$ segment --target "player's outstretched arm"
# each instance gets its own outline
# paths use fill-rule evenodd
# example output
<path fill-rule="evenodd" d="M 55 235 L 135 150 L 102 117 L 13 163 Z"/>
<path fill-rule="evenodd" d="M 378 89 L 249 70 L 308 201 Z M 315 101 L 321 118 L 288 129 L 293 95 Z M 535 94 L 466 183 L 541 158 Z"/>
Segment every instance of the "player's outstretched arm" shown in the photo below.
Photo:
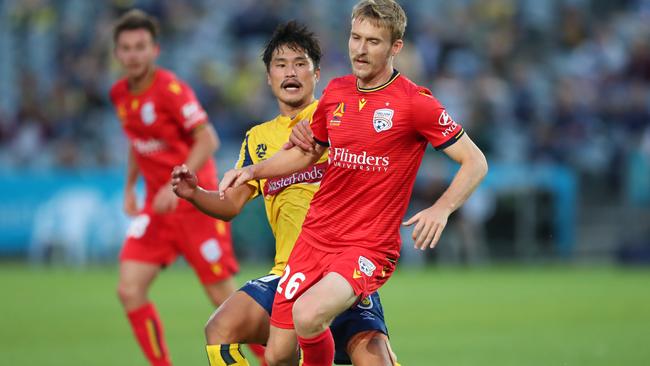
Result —
<path fill-rule="evenodd" d="M 415 242 L 415 247 L 423 250 L 429 247 L 433 249 L 438 242 L 448 220 L 449 215 L 462 205 L 478 185 L 487 173 L 488 167 L 485 157 L 481 151 L 465 133 L 456 143 L 443 150 L 447 155 L 460 164 L 460 168 L 448 188 L 432 206 L 419 212 L 403 224 L 407 226 L 415 224 L 412 237 Z"/>
<path fill-rule="evenodd" d="M 225 221 L 229 221 L 239 214 L 251 195 L 254 193 L 254 188 L 248 185 L 243 185 L 235 189 L 230 190 L 224 199 L 219 199 L 219 195 L 217 191 L 208 191 L 198 186 L 198 180 L 196 175 L 185 165 L 173 167 L 172 176 L 172 188 L 174 193 L 179 197 L 186 200 L 191 203 L 198 209 L 207 215 Z"/>
<path fill-rule="evenodd" d="M 292 148 L 296 146 L 306 152 L 310 152 L 314 150 L 317 144 L 314 139 L 313 133 L 310 127 L 309 120 L 302 120 L 296 124 L 293 128 L 288 142 L 283 145 L 283 149 L 287 150 Z"/>
<path fill-rule="evenodd" d="M 219 187 L 220 196 L 223 198 L 227 190 L 236 188 L 251 180 L 255 180 L 286 176 L 304 169 L 317 162 L 324 153 L 326 148 L 319 145 L 316 148 L 308 152 L 304 151 L 297 147 L 294 147 L 288 150 L 281 150 L 276 153 L 270 158 L 259 163 L 228 171 L 220 182 Z"/>

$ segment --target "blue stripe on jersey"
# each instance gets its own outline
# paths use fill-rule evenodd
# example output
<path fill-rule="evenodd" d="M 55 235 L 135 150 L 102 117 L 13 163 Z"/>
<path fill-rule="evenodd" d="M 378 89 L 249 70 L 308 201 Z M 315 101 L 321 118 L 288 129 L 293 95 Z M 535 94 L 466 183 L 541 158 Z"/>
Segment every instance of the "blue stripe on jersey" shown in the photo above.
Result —
<path fill-rule="evenodd" d="M 244 159 L 242 165 L 242 167 L 253 165 L 253 162 L 251 156 L 249 152 L 249 143 L 248 141 L 249 137 L 247 133 L 245 141 L 244 155 Z"/>

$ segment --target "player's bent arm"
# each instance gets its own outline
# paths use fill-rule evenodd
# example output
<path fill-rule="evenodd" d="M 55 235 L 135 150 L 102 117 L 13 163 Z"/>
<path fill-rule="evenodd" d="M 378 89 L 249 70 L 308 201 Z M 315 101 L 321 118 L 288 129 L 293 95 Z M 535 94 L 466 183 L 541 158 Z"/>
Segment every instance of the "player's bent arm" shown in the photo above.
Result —
<path fill-rule="evenodd" d="M 193 129 L 193 137 L 194 141 L 185 163 L 190 170 L 195 172 L 200 170 L 206 162 L 218 148 L 220 143 L 217 133 L 209 123 L 205 123 Z"/>
<path fill-rule="evenodd" d="M 230 221 L 239 214 L 255 190 L 255 188 L 247 184 L 242 185 L 230 190 L 226 193 L 224 199 L 220 199 L 218 191 L 208 191 L 198 186 L 192 196 L 193 197 L 186 199 L 191 203 L 200 211 L 209 216 L 225 221 Z"/>
<path fill-rule="evenodd" d="M 317 162 L 323 155 L 327 148 L 318 144 L 312 151 L 304 151 L 298 147 L 294 147 L 288 150 L 281 150 L 276 153 L 270 158 L 259 163 L 252 165 L 253 179 L 264 179 L 284 176 L 292 174 L 308 167 Z"/>
<path fill-rule="evenodd" d="M 485 176 L 488 170 L 488 165 L 485 157 L 481 150 L 477 147 L 467 134 L 464 134 L 457 142 L 442 151 L 455 161 L 460 164 L 460 168 L 453 179 L 449 187 L 435 203 L 448 210 L 450 214 L 462 205 L 475 189 Z"/>

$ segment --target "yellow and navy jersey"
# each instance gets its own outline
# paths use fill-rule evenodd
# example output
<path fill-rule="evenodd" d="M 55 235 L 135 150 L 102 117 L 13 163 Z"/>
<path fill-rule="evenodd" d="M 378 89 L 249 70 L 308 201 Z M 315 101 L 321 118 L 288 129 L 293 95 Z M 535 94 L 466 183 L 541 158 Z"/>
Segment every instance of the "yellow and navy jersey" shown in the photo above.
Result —
<path fill-rule="evenodd" d="M 281 276 L 295 242 L 299 234 L 313 196 L 319 188 L 327 166 L 327 154 L 324 154 L 318 162 L 306 169 L 288 176 L 247 182 L 256 190 L 250 199 L 262 195 L 264 199 L 267 217 L 276 241 L 275 265 L 269 272 Z M 280 115 L 271 120 L 253 127 L 247 132 L 241 148 L 239 158 L 236 164 L 237 168 L 257 163 L 273 156 L 289 139 L 293 126 L 301 120 L 311 120 L 318 102 L 314 101 L 293 118 Z"/>

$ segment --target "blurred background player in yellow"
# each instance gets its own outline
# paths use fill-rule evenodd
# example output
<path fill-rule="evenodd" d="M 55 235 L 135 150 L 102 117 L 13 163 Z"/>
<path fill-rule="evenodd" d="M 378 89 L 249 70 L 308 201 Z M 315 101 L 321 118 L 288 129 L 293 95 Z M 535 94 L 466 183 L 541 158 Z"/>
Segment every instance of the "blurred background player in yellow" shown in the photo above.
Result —
<path fill-rule="evenodd" d="M 211 317 L 206 327 L 207 351 L 211 366 L 232 365 L 249 365 L 240 351 L 240 343 L 266 344 L 269 334 L 269 321 L 274 297 L 288 258 L 299 233 L 313 195 L 317 191 L 327 165 L 327 154 L 311 166 L 290 176 L 254 181 L 227 192 L 225 200 L 220 200 L 217 192 L 203 189 L 197 185 L 201 178 L 195 175 L 192 168 L 185 165 L 174 168 L 172 184 L 175 193 L 209 215 L 226 221 L 235 217 L 249 200 L 261 195 L 264 199 L 268 219 L 276 240 L 275 264 L 268 275 L 250 281 L 228 299 Z M 237 167 L 251 165 L 273 156 L 288 139 L 293 126 L 301 120 L 310 119 L 318 103 L 314 96 L 314 88 L 320 76 L 319 64 L 321 56 L 320 46 L 313 34 L 304 26 L 292 21 L 279 26 L 266 46 L 263 56 L 267 71 L 267 80 L 277 100 L 280 112 L 276 118 L 256 126 L 248 131 L 242 145 Z M 336 342 L 336 363 L 360 365 L 396 365 L 395 356 L 390 348 L 379 295 L 374 293 L 341 315 L 331 326 Z M 297 340 L 293 341 L 291 354 L 267 354 L 267 360 L 272 364 L 298 365 Z M 290 285 L 285 283 L 285 291 L 292 291 Z"/>
<path fill-rule="evenodd" d="M 126 77 L 113 84 L 110 95 L 130 144 L 124 203 L 124 210 L 133 220 L 120 255 L 118 294 L 140 346 L 152 365 L 165 366 L 171 363 L 164 337 L 162 324 L 155 308 L 148 298 L 148 290 L 161 269 L 172 263 L 180 253 L 195 271 L 214 306 L 220 305 L 235 289 L 232 277 L 239 269 L 233 251 L 229 224 L 206 216 L 184 201 L 179 202 L 171 188 L 169 172 L 175 165 L 184 164 L 197 172 L 203 185 L 215 188 L 217 183 L 217 169 L 212 157 L 218 146 L 218 138 L 208 119 L 207 114 L 197 100 L 193 91 L 172 73 L 155 65 L 160 49 L 157 42 L 158 28 L 156 19 L 139 10 L 131 10 L 123 15 L 116 23 L 113 34 L 115 45 L 114 53 L 124 70 Z M 144 208 L 137 208 L 135 185 L 140 174 L 144 177 L 146 192 Z"/>

